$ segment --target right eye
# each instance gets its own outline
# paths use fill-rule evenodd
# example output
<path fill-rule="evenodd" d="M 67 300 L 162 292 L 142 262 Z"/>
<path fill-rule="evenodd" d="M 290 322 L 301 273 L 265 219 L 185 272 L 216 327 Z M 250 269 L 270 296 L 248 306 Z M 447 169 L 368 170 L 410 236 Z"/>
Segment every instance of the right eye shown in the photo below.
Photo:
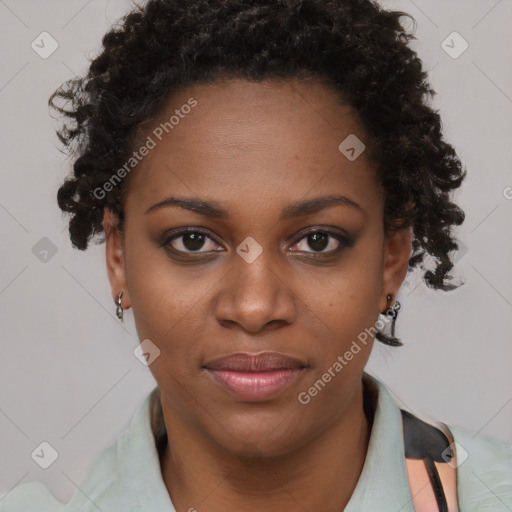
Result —
<path fill-rule="evenodd" d="M 188 228 L 174 233 L 170 236 L 167 236 L 162 245 L 174 252 L 189 254 L 197 253 L 202 254 L 218 251 L 215 247 L 221 247 L 205 232 L 196 228 Z M 205 251 L 200 251 L 206 245 L 210 245 L 209 249 Z"/>

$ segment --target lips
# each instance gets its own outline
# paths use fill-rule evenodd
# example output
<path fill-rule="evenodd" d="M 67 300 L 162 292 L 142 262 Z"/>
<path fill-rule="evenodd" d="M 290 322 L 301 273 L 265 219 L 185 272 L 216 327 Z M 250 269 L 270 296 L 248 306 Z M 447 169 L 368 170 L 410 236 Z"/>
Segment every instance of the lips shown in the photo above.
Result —
<path fill-rule="evenodd" d="M 216 359 L 204 365 L 206 368 L 214 370 L 225 370 L 243 372 L 264 372 L 285 369 L 294 369 L 301 368 L 305 366 L 300 360 L 277 352 L 263 352 L 258 354 L 242 353 L 235 353 L 222 357 Z"/>
<path fill-rule="evenodd" d="M 214 359 L 203 366 L 216 383 L 220 384 L 225 391 L 242 401 L 261 401 L 268 400 L 276 396 L 289 386 L 302 372 L 306 366 L 301 360 L 277 352 L 263 352 L 258 354 L 242 353 L 236 353 Z"/>

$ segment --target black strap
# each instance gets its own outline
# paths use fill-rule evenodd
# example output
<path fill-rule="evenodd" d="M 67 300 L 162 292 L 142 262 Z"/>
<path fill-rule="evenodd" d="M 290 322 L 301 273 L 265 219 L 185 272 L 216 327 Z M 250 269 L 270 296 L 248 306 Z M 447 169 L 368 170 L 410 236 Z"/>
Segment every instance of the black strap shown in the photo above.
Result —
<path fill-rule="evenodd" d="M 433 489 L 437 504 L 438 504 L 439 512 L 448 512 L 448 508 L 446 498 L 444 492 L 435 463 L 428 455 L 423 459 L 425 464 L 430 481 Z"/>
<path fill-rule="evenodd" d="M 400 409 L 402 417 L 405 457 L 413 459 L 423 459 L 434 493 L 439 510 L 439 512 L 448 512 L 448 508 L 446 498 L 438 472 L 436 467 L 435 462 L 446 463 L 450 461 L 453 455 L 448 438 L 441 430 L 425 422 L 407 411 Z"/>

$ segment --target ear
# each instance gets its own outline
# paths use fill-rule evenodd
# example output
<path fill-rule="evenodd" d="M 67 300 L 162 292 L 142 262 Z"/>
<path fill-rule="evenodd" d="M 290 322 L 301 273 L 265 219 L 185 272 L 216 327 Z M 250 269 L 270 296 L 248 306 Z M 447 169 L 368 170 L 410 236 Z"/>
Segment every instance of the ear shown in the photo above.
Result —
<path fill-rule="evenodd" d="M 386 295 L 391 294 L 395 297 L 403 282 L 407 273 L 409 260 L 411 255 L 413 234 L 412 227 L 393 232 L 385 237 L 383 277 L 382 284 L 382 295 L 380 301 L 380 311 L 384 313 L 390 305 Z"/>
<path fill-rule="evenodd" d="M 117 216 L 109 209 L 105 207 L 104 212 L 103 225 L 105 233 L 106 249 L 106 263 L 108 276 L 111 287 L 112 295 L 114 302 L 116 303 L 119 292 L 123 291 L 122 300 L 122 308 L 127 310 L 130 306 L 130 300 L 126 280 L 125 270 L 124 247 L 122 235 L 120 231 L 117 227 Z"/>

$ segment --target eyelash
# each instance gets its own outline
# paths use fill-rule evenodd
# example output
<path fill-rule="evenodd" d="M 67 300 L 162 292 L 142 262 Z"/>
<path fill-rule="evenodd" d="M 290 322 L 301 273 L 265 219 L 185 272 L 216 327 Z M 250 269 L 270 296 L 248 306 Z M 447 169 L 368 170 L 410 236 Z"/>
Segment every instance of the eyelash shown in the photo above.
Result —
<path fill-rule="evenodd" d="M 315 258 L 322 258 L 339 254 L 342 250 L 353 246 L 355 242 L 354 238 L 323 228 L 318 227 L 302 233 L 298 239 L 292 244 L 295 245 L 307 238 L 310 234 L 320 233 L 324 234 L 340 242 L 337 248 L 326 252 L 320 251 L 304 251 L 296 250 L 291 252 L 305 253 Z M 201 251 L 183 251 L 170 247 L 171 242 L 189 233 L 200 234 L 205 236 L 216 243 L 216 240 L 210 236 L 208 232 L 198 228 L 187 228 L 175 232 L 165 238 L 161 245 L 169 251 L 178 256 L 191 256 L 194 258 L 200 257 L 195 255 L 210 256 L 216 252 L 223 252 L 219 250 L 199 252 Z"/>

